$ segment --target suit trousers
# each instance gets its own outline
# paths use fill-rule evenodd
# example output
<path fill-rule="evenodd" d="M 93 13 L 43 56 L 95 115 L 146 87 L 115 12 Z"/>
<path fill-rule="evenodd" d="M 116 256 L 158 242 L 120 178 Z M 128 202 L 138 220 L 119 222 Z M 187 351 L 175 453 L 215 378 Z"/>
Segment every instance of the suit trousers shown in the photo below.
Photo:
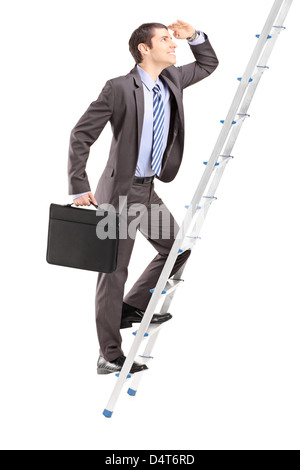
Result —
<path fill-rule="evenodd" d="M 125 284 L 128 276 L 128 267 L 134 245 L 137 229 L 146 237 L 158 253 L 142 274 L 126 296 L 124 301 L 129 305 L 145 311 L 151 296 L 150 289 L 155 287 L 164 265 L 179 230 L 178 225 L 170 212 L 154 190 L 154 182 L 141 184 L 134 183 L 131 188 L 127 197 L 127 211 L 123 209 L 120 219 L 120 232 L 124 234 L 124 227 L 127 234 L 126 238 L 120 237 L 117 267 L 112 274 L 99 273 L 96 291 L 96 320 L 97 332 L 100 345 L 100 353 L 107 361 L 112 361 L 123 354 L 122 347 L 122 339 L 120 331 Z M 178 256 L 171 275 L 174 275 L 187 260 L 191 252 L 188 250 Z"/>

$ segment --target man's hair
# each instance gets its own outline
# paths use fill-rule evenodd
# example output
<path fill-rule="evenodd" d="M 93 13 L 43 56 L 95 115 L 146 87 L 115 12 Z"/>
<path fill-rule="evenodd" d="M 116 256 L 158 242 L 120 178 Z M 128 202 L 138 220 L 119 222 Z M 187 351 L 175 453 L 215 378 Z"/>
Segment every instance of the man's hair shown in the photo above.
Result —
<path fill-rule="evenodd" d="M 138 49 L 138 45 L 142 43 L 146 44 L 148 47 L 152 48 L 152 39 L 155 34 L 155 28 L 168 30 L 168 27 L 160 23 L 145 23 L 138 28 L 133 32 L 131 37 L 129 41 L 129 49 L 134 59 L 137 64 L 141 63 L 143 61 L 143 57 L 141 53 Z"/>

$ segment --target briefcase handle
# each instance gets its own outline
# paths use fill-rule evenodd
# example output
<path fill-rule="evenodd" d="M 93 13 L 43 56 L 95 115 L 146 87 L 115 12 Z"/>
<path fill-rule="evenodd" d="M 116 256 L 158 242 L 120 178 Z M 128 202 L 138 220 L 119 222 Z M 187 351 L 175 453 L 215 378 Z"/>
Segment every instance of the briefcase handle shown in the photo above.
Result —
<path fill-rule="evenodd" d="M 92 201 L 89 201 L 91 205 L 92 204 L 95 208 L 98 208 L 99 206 L 94 204 Z M 73 203 L 72 204 L 68 204 L 65 206 L 70 207 L 71 207 L 75 204 Z"/>

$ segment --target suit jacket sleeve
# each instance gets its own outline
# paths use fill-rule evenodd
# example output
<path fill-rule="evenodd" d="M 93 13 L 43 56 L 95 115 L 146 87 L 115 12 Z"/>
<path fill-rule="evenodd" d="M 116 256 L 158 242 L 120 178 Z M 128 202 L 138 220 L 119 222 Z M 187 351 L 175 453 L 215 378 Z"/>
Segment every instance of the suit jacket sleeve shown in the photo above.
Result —
<path fill-rule="evenodd" d="M 204 43 L 194 46 L 190 45 L 192 51 L 195 57 L 196 61 L 190 64 L 185 65 L 177 68 L 179 72 L 183 89 L 196 83 L 200 81 L 210 75 L 217 67 L 219 63 L 216 55 L 206 35 L 205 34 L 206 40 Z"/>
<path fill-rule="evenodd" d="M 71 132 L 69 150 L 68 168 L 69 186 L 69 194 L 78 194 L 90 191 L 90 186 L 86 172 L 86 166 L 91 146 L 98 138 L 105 126 L 112 116 L 114 100 L 112 85 L 110 81 L 108 81 L 102 91 L 97 100 L 92 103 Z"/>

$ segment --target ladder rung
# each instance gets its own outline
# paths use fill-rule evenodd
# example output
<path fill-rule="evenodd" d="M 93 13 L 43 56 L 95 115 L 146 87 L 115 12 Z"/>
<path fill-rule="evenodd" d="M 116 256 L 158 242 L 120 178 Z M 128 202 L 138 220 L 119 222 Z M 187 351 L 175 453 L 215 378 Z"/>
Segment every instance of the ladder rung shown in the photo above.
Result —
<path fill-rule="evenodd" d="M 270 35 L 268 35 L 267 39 L 271 39 L 273 37 Z M 260 34 L 257 34 L 256 37 L 259 38 L 260 38 Z"/>
<path fill-rule="evenodd" d="M 225 120 L 223 120 L 219 121 L 223 124 L 225 123 Z M 236 121 L 234 121 L 233 120 L 232 125 L 235 125 L 236 123 Z"/>
<path fill-rule="evenodd" d="M 127 375 L 127 379 L 130 379 L 132 376 L 133 375 L 129 374 Z M 120 373 L 116 373 L 115 376 L 118 377 L 119 377 Z"/>
<path fill-rule="evenodd" d="M 219 166 L 220 164 L 218 161 L 215 165 L 215 166 Z M 208 163 L 207 161 L 202 163 L 205 165 L 209 164 Z"/>
<path fill-rule="evenodd" d="M 179 286 L 182 281 L 181 279 L 177 280 L 168 279 L 167 283 L 164 290 L 162 291 L 162 295 L 168 295 L 174 291 Z M 151 289 L 150 292 L 153 293 L 154 293 L 155 289 Z"/>
<path fill-rule="evenodd" d="M 239 81 L 242 81 L 242 77 L 240 77 L 236 79 Z M 249 81 L 250 84 L 253 80 L 253 78 L 250 78 Z"/>
<path fill-rule="evenodd" d="M 149 337 L 149 335 L 147 331 L 144 335 L 144 337 Z M 135 337 L 137 334 L 137 332 L 138 330 L 132 333 Z"/>
<path fill-rule="evenodd" d="M 186 205 L 185 208 L 185 209 L 189 209 L 190 205 Z M 197 210 L 201 210 L 201 206 L 197 206 Z"/>
<path fill-rule="evenodd" d="M 158 331 L 163 325 L 165 323 L 162 323 L 158 324 L 154 324 L 156 325 L 150 324 L 147 331 L 144 335 L 144 338 L 148 338 Z M 135 337 L 137 335 L 138 330 L 132 333 Z"/>

